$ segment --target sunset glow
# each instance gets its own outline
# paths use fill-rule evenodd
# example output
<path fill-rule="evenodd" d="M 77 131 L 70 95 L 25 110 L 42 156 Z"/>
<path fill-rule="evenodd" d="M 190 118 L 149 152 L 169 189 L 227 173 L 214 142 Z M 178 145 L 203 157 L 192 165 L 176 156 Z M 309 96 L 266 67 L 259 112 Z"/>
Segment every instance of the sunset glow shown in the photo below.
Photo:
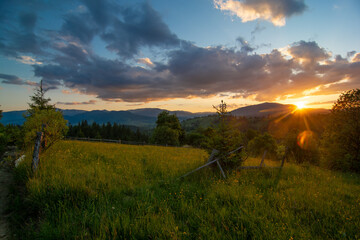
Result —
<path fill-rule="evenodd" d="M 299 102 L 295 103 L 295 104 L 297 108 L 298 109 L 302 109 L 306 107 L 306 102 Z"/>
<path fill-rule="evenodd" d="M 99 110 L 125 110 L 143 108 L 158 108 L 196 112 L 213 112 L 212 106 L 223 99 L 232 109 L 267 102 L 275 102 L 283 104 L 296 104 L 297 109 L 310 108 L 330 108 L 341 92 L 360 86 L 359 74 L 360 50 L 358 42 L 360 29 L 347 27 L 360 20 L 357 1 L 351 0 L 334 4 L 321 1 L 297 0 L 275 1 L 266 0 L 258 1 L 227 0 L 193 1 L 186 4 L 179 0 L 168 1 L 164 0 L 148 1 L 144 0 L 104 1 L 66 1 L 47 1 L 19 0 L 3 2 L 2 6 L 6 11 L 0 24 L 0 104 L 3 111 L 24 110 L 35 86 L 42 80 L 52 104 L 62 109 Z"/>

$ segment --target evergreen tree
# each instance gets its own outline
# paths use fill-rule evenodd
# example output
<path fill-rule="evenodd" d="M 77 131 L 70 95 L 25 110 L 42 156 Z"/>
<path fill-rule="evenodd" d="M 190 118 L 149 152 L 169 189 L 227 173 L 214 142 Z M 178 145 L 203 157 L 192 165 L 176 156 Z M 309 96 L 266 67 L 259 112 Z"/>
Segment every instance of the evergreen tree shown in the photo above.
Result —
<path fill-rule="evenodd" d="M 29 115 L 31 116 L 31 115 L 35 114 L 36 111 L 48 110 L 55 109 L 55 106 L 48 103 L 52 100 L 49 98 L 45 98 L 46 89 L 45 91 L 43 87 L 42 81 L 41 81 L 39 86 L 35 89 L 35 91 L 34 95 L 30 97 L 31 99 L 31 103 L 28 103 L 30 109 L 27 110 Z"/>
<path fill-rule="evenodd" d="M 42 86 L 42 80 L 40 86 L 36 88 L 33 96 L 31 96 L 31 103 L 29 103 L 28 115 L 26 116 L 26 120 L 24 124 L 24 130 L 25 134 L 24 138 L 25 146 L 31 146 L 34 142 L 37 132 L 41 131 L 43 132 L 42 145 L 45 149 L 58 140 L 62 138 L 67 131 L 66 120 L 65 121 L 61 112 L 56 110 L 54 105 L 48 103 L 52 100 L 49 98 L 45 98 L 45 91 Z"/>

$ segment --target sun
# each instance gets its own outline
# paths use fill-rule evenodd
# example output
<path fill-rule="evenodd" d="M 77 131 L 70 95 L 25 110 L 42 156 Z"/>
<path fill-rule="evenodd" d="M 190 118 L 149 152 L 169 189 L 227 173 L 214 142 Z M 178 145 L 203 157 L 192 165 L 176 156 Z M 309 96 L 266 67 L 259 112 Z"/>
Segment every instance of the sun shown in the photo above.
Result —
<path fill-rule="evenodd" d="M 298 109 L 302 109 L 306 107 L 306 102 L 302 101 L 303 102 L 296 102 L 295 104 L 297 108 Z"/>

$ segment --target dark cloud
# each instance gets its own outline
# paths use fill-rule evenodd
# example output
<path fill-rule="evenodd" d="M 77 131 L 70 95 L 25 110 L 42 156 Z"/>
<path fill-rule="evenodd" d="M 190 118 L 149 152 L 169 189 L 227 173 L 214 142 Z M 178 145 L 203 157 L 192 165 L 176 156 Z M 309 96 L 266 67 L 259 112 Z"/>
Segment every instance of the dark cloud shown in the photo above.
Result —
<path fill-rule="evenodd" d="M 37 86 L 37 83 L 29 81 L 25 81 L 22 79 L 14 75 L 2 74 L 0 74 L 0 79 L 4 79 L 2 81 L 2 83 L 6 84 L 21 85 Z"/>
<path fill-rule="evenodd" d="M 150 47 L 164 47 L 177 46 L 181 43 L 176 35 L 172 33 L 166 24 L 162 20 L 160 16 L 149 4 L 146 3 L 136 8 L 125 8 L 121 11 L 122 19 L 116 19 L 110 29 L 103 34 L 102 35 L 103 40 L 108 43 L 107 48 L 112 51 L 115 51 L 118 55 L 126 57 L 131 57 L 135 54 L 137 54 L 140 48 L 145 46 Z"/>
<path fill-rule="evenodd" d="M 31 12 L 29 13 L 21 13 L 19 16 L 19 22 L 20 26 L 21 26 L 27 31 L 33 32 L 36 23 L 37 17 L 37 15 L 35 13 Z"/>
<path fill-rule="evenodd" d="M 228 11 L 233 14 L 241 18 L 243 22 L 252 21 L 258 19 L 264 19 L 269 21 L 273 23 L 274 25 L 281 26 L 285 25 L 286 18 L 303 13 L 307 8 L 303 0 L 245 0 L 241 1 L 235 0 L 214 0 L 215 6 L 222 10 Z"/>
<path fill-rule="evenodd" d="M 319 61 L 328 59 L 331 55 L 323 48 L 320 48 L 316 42 L 312 41 L 308 42 L 304 41 L 300 41 L 295 43 L 289 48 L 289 53 L 296 59 L 312 64 Z"/>
<path fill-rule="evenodd" d="M 135 67 L 119 60 L 110 60 L 91 55 L 82 64 L 40 65 L 34 66 L 36 76 L 42 78 L 46 81 L 78 90 L 86 94 L 95 94 L 99 98 L 109 101 L 144 102 L 164 99 L 198 97 L 209 97 L 224 93 L 231 93 L 238 98 L 252 96 L 261 101 L 268 101 L 283 97 L 287 95 L 295 97 L 303 96 L 304 91 L 316 91 L 320 93 L 343 90 L 360 85 L 360 62 L 350 62 L 346 59 L 338 57 L 331 60 L 329 55 L 314 42 L 300 42 L 292 45 L 293 58 L 289 59 L 281 54 L 278 50 L 274 50 L 270 53 L 261 55 L 220 47 L 213 47 L 203 48 L 191 45 L 169 52 L 167 63 L 154 63 L 154 67 L 150 68 Z M 299 64 L 299 58 L 311 60 L 306 64 Z M 304 54 L 298 54 L 300 46 L 304 48 Z M 319 62 L 326 60 L 326 65 Z M 63 58 L 71 58 L 69 55 Z"/>
<path fill-rule="evenodd" d="M 245 38 L 239 37 L 236 39 L 239 44 L 240 44 L 241 50 L 241 51 L 246 52 L 251 52 L 255 50 L 255 48 L 251 47 L 248 42 L 243 39 Z"/>
<path fill-rule="evenodd" d="M 89 44 L 92 40 L 98 31 L 97 27 L 90 17 L 89 14 L 85 13 L 80 13 L 82 14 L 69 14 L 64 17 L 64 23 L 62 27 L 62 31 L 61 34 L 66 36 L 67 37 L 73 38 L 85 44 Z"/>

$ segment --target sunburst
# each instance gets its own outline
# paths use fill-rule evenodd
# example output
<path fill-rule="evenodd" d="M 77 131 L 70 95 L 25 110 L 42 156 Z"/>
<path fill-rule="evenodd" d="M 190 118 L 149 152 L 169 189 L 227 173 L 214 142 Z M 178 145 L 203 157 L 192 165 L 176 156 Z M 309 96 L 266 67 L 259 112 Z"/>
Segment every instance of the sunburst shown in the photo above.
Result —
<path fill-rule="evenodd" d="M 300 102 L 296 102 L 295 104 L 298 110 L 300 110 L 304 108 L 306 108 L 306 102 L 302 101 Z"/>

